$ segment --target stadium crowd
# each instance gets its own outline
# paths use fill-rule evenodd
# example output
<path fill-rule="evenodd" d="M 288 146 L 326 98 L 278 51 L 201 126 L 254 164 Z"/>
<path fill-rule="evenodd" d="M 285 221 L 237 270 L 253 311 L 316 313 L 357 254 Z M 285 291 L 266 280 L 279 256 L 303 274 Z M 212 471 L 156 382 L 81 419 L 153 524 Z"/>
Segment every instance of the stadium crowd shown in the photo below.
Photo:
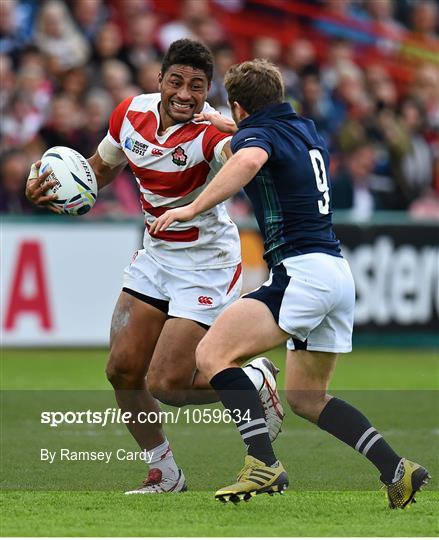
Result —
<path fill-rule="evenodd" d="M 196 38 L 209 46 L 214 54 L 216 69 L 208 101 L 224 114 L 229 114 L 223 78 L 229 66 L 248 57 L 268 58 L 281 68 L 286 85 L 286 97 L 300 114 L 312 118 L 330 146 L 332 154 L 333 209 L 350 211 L 355 220 L 368 219 L 375 210 L 404 210 L 418 217 L 439 217 L 439 89 L 438 6 L 433 0 L 327 0 L 276 2 L 276 10 L 269 2 L 242 0 L 181 0 L 172 16 L 163 9 L 166 0 L 1 0 L 0 5 L 0 109 L 1 113 L 0 168 L 0 213 L 20 214 L 48 211 L 34 208 L 24 197 L 24 188 L 30 164 L 40 158 L 45 150 L 57 144 L 72 147 L 87 157 L 91 155 L 106 132 L 109 115 L 119 102 L 132 94 L 157 92 L 157 76 L 162 56 L 172 41 L 182 37 Z M 125 216 L 138 214 L 140 209 L 136 184 L 130 172 L 126 169 L 112 185 L 103 190 L 91 215 Z M 410 64 L 409 77 L 399 79 L 394 69 L 388 69 L 388 59 L 396 43 L 409 40 L 426 53 Z M 245 58 L 232 30 L 216 15 L 226 12 L 244 25 L 246 14 L 259 21 L 259 31 L 248 38 Z M 264 30 L 267 15 L 283 17 L 282 5 L 300 30 L 289 43 Z M 251 212 L 245 196 L 236 196 L 229 206 L 234 219 L 247 218 Z M 372 49 L 380 55 L 367 55 Z M 321 37 L 318 42 L 309 35 Z"/>

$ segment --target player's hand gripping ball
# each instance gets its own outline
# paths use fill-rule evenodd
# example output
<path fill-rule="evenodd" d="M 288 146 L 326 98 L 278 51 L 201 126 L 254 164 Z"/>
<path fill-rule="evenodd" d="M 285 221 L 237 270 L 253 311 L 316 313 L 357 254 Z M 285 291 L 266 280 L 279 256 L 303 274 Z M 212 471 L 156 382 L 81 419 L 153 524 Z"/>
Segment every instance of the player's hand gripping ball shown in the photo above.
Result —
<path fill-rule="evenodd" d="M 57 198 L 50 203 L 57 208 L 61 213 L 73 215 L 82 215 L 88 212 L 94 206 L 97 196 L 98 188 L 95 175 L 87 160 L 78 152 L 67 147 L 57 146 L 47 150 L 41 158 L 41 166 L 39 170 L 39 175 L 50 172 L 46 182 L 56 183 L 44 193 L 48 196 L 56 194 Z"/>

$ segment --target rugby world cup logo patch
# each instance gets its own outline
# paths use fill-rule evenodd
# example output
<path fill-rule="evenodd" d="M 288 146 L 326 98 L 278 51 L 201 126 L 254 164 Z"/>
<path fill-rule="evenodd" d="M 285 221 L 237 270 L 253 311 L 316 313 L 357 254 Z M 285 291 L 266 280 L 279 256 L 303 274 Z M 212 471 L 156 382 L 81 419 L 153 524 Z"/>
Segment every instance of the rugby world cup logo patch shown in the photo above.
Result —
<path fill-rule="evenodd" d="M 187 156 L 184 151 L 184 149 L 180 146 L 178 146 L 174 151 L 172 154 L 172 162 L 179 166 L 182 166 L 186 165 L 187 161 Z"/>
<path fill-rule="evenodd" d="M 148 145 L 144 143 L 142 143 L 132 138 L 126 138 L 125 140 L 124 147 L 134 153 L 140 156 L 144 156 L 148 147 Z"/>

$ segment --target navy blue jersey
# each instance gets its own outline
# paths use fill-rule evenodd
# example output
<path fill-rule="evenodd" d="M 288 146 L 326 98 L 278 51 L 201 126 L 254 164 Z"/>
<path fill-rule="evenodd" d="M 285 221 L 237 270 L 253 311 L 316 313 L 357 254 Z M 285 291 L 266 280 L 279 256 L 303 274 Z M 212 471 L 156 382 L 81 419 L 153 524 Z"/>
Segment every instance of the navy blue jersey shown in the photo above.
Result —
<path fill-rule="evenodd" d="M 256 218 L 264 239 L 265 252 L 264 257 L 271 268 L 287 257 L 316 252 L 321 252 L 341 257 L 339 243 L 332 229 L 331 194 L 329 175 L 329 154 L 323 139 L 317 134 L 313 121 L 298 116 L 287 102 L 277 105 L 269 106 L 251 115 L 239 123 L 239 129 L 232 138 L 231 147 L 234 153 L 243 148 L 256 147 L 262 148 L 269 154 L 269 159 L 256 176 L 244 189 L 252 204 Z"/>

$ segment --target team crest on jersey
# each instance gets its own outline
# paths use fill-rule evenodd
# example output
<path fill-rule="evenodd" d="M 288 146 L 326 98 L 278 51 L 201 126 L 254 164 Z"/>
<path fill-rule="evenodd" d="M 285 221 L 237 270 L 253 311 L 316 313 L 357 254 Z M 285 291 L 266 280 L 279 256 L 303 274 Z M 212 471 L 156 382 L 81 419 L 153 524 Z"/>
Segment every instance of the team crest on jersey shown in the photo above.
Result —
<path fill-rule="evenodd" d="M 144 156 L 148 147 L 148 145 L 144 143 L 142 143 L 132 138 L 126 138 L 125 141 L 125 145 L 124 143 L 125 148 L 136 154 L 140 156 Z"/>
<path fill-rule="evenodd" d="M 187 161 L 187 156 L 184 151 L 184 149 L 180 146 L 178 146 L 174 151 L 172 154 L 172 161 L 177 165 L 182 166 L 186 165 Z"/>

